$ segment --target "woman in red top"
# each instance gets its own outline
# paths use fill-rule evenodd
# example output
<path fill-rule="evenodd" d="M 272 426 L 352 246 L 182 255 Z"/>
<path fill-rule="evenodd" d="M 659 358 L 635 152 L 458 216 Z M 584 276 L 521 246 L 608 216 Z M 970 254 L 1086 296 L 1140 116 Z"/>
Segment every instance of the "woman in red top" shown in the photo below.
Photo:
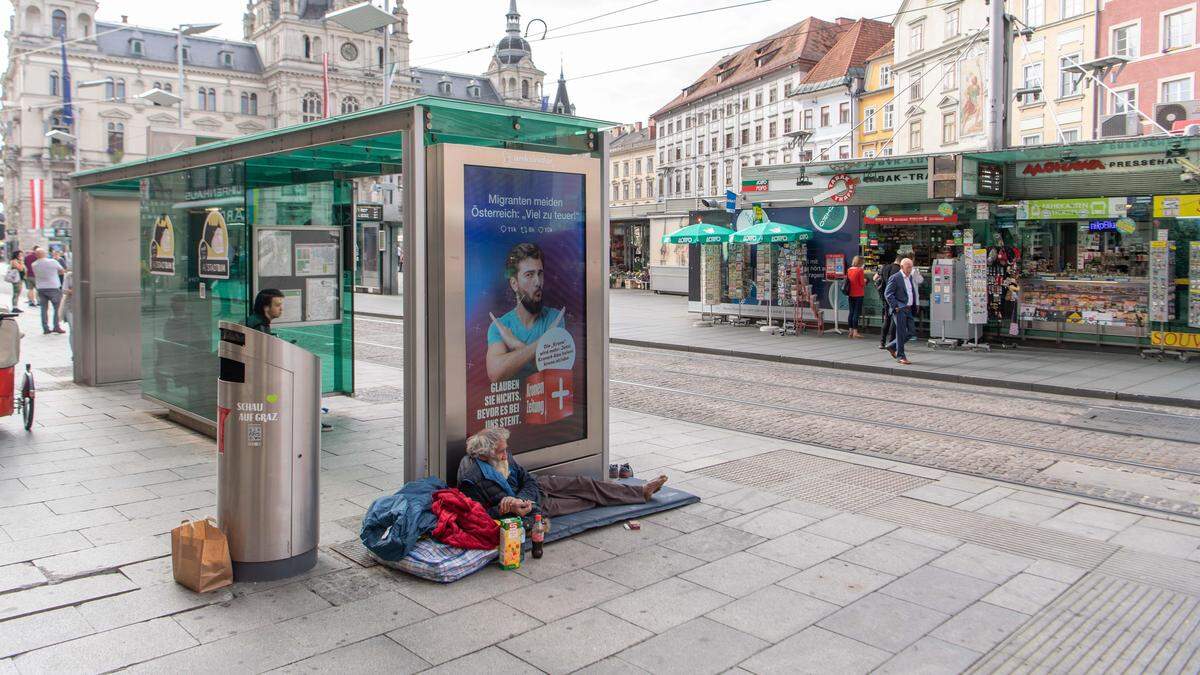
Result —
<path fill-rule="evenodd" d="M 848 321 L 850 338 L 863 338 L 858 329 L 859 320 L 862 312 L 865 290 L 865 283 L 864 262 L 862 256 L 854 256 L 850 267 L 846 273 L 849 302 L 849 316 Z"/>

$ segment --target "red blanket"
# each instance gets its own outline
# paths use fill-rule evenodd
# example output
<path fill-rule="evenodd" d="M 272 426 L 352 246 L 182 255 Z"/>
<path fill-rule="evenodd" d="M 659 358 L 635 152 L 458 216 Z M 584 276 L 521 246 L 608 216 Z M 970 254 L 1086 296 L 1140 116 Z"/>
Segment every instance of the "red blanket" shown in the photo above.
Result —
<path fill-rule="evenodd" d="M 431 534 L 436 540 L 449 545 L 467 549 L 496 549 L 499 542 L 499 528 L 481 504 L 469 498 L 456 488 L 451 488 L 437 491 L 433 494 L 432 511 L 439 521 Z"/>

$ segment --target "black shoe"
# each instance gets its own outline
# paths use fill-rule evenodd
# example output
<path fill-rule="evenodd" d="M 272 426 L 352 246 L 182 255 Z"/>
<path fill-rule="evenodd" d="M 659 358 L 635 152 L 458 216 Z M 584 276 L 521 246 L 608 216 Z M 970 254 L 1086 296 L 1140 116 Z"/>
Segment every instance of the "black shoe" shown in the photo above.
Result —
<path fill-rule="evenodd" d="M 321 431 L 324 432 L 332 431 L 333 427 L 330 424 L 322 422 L 321 425 Z"/>
<path fill-rule="evenodd" d="M 53 332 L 49 330 L 44 330 L 43 333 L 45 335 L 49 335 Z"/>
<path fill-rule="evenodd" d="M 23 313 L 23 309 L 22 311 L 19 307 L 13 307 L 10 311 L 13 313 L 19 314 Z"/>

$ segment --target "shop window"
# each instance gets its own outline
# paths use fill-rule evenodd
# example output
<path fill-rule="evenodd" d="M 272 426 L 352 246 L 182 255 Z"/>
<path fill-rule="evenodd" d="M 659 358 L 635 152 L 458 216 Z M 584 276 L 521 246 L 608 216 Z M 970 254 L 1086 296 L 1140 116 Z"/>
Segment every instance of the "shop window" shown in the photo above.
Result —
<path fill-rule="evenodd" d="M 839 124 L 846 124 L 850 123 L 850 106 L 849 102 L 843 102 L 839 104 Z"/>
<path fill-rule="evenodd" d="M 1191 77 L 1190 76 L 1164 81 L 1161 86 L 1161 91 L 1160 102 L 1165 103 L 1192 100 L 1193 83 Z"/>
<path fill-rule="evenodd" d="M 1023 82 L 1022 86 L 1025 88 L 1038 88 L 1042 87 L 1043 77 L 1043 62 L 1023 65 L 1022 72 Z M 1022 103 L 1029 104 L 1040 102 L 1042 99 L 1042 92 L 1032 94 L 1027 94 L 1022 97 Z"/>
<path fill-rule="evenodd" d="M 1165 15 L 1162 20 L 1162 50 L 1169 50 L 1181 48 L 1192 45 L 1194 40 L 1195 25 L 1196 21 L 1194 8 Z"/>
<path fill-rule="evenodd" d="M 915 119 L 910 122 L 909 129 L 909 142 L 910 150 L 923 148 L 922 128 L 922 124 L 920 120 Z"/>
<path fill-rule="evenodd" d="M 870 133 L 876 130 L 875 114 L 877 110 L 873 107 L 865 108 L 864 115 L 864 122 L 863 127 L 865 132 Z"/>
<path fill-rule="evenodd" d="M 948 39 L 955 37 L 959 34 L 959 21 L 960 13 L 958 8 L 947 9 L 945 16 L 945 24 L 944 22 L 945 38 Z"/>
<path fill-rule="evenodd" d="M 1113 114 L 1118 114 L 1136 111 L 1137 107 L 1137 89 L 1136 87 L 1122 90 L 1114 91 L 1111 96 L 1111 102 L 1110 109 Z"/>
<path fill-rule="evenodd" d="M 881 66 L 880 71 L 880 84 L 881 88 L 886 87 L 890 87 L 892 82 L 892 66 L 886 64 Z"/>
<path fill-rule="evenodd" d="M 1133 24 L 1114 28 L 1112 30 L 1112 35 L 1111 42 L 1113 55 L 1124 56 L 1132 58 L 1136 58 L 1139 54 L 1139 37 L 1140 24 Z"/>
<path fill-rule="evenodd" d="M 953 112 L 947 112 L 942 114 L 942 144 L 952 144 L 957 142 L 957 133 L 956 114 Z"/>
<path fill-rule="evenodd" d="M 1061 57 L 1059 67 L 1060 73 L 1059 96 L 1062 97 L 1073 96 L 1079 94 L 1081 89 L 1083 76 L 1077 72 L 1066 70 L 1079 63 L 1081 56 L 1078 54 Z"/>
<path fill-rule="evenodd" d="M 1044 0 L 1026 0 L 1025 7 L 1024 23 L 1031 27 L 1036 27 L 1042 25 L 1045 21 L 1045 15 Z"/>
<path fill-rule="evenodd" d="M 51 34 L 55 37 L 66 36 L 67 18 L 66 14 L 63 10 L 57 9 L 52 12 L 52 29 Z"/>

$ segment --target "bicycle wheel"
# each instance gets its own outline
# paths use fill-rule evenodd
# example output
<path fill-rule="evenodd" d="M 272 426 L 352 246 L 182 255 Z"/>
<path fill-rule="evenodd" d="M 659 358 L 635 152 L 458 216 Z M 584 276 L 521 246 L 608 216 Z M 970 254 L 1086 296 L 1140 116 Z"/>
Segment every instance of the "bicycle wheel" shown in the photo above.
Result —
<path fill-rule="evenodd" d="M 24 424 L 24 428 L 28 431 L 32 428 L 34 419 L 35 403 L 35 387 L 30 365 L 27 365 L 22 384 L 21 391 L 21 407 Z"/>

